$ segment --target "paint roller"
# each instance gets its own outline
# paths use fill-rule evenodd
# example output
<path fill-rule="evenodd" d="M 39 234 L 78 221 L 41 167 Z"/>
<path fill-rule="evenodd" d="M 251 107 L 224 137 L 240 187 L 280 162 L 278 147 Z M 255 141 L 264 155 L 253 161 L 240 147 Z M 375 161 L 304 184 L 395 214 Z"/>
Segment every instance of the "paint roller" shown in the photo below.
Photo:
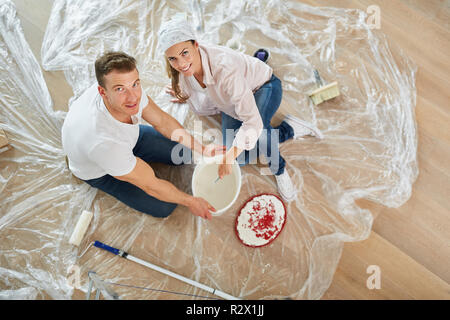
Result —
<path fill-rule="evenodd" d="M 104 250 L 119 256 L 125 259 L 130 260 L 141 265 L 174 278 L 203 290 L 227 300 L 241 300 L 217 289 L 204 285 L 198 282 L 185 277 L 165 269 L 133 256 L 124 251 L 110 246 L 103 243 L 99 241 L 95 241 L 93 245 L 96 247 Z"/>
<path fill-rule="evenodd" d="M 71 236 L 69 240 L 69 243 L 76 246 L 79 246 L 83 238 L 92 219 L 93 215 L 93 213 L 86 210 L 83 210 L 83 211 L 79 219 Z"/>
<path fill-rule="evenodd" d="M 95 241 L 89 245 L 87 249 L 79 256 L 81 257 L 92 245 L 96 247 L 117 255 L 128 260 L 134 261 L 134 262 L 159 272 L 177 279 L 191 285 L 228 300 L 240 300 L 235 297 L 216 289 L 209 287 L 198 282 L 177 274 L 128 254 L 122 250 L 111 247 L 99 241 Z M 69 243 L 74 245 L 79 246 L 88 227 L 93 216 L 93 213 L 84 209 L 81 215 L 70 238 Z"/>

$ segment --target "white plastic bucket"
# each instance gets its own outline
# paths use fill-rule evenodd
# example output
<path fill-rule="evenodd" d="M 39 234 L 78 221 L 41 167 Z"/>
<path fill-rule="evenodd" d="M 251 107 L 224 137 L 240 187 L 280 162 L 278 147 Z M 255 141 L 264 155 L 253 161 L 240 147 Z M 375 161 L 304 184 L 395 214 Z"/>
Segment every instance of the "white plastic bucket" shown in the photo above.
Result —
<path fill-rule="evenodd" d="M 231 207 L 236 200 L 239 194 L 241 186 L 241 171 L 239 166 L 236 161 L 232 166 L 232 173 L 215 182 L 218 177 L 218 170 L 219 162 L 222 156 L 216 156 L 218 157 L 203 158 L 201 162 L 194 169 L 192 181 L 192 191 L 194 196 L 203 198 L 211 204 L 217 211 L 211 213 L 215 216 L 220 215 Z"/>

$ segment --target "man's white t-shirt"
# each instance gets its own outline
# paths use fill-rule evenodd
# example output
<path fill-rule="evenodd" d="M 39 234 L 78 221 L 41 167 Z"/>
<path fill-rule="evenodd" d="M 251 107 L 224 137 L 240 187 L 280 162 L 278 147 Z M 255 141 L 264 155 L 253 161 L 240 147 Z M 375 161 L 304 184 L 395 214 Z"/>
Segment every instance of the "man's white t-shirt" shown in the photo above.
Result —
<path fill-rule="evenodd" d="M 139 135 L 139 126 L 141 122 L 143 109 L 147 106 L 149 100 L 143 89 L 138 113 L 131 117 L 133 124 L 122 123 L 114 118 L 107 109 L 98 91 L 98 84 L 96 83 L 91 86 L 76 100 L 72 104 L 62 127 L 62 142 L 63 148 L 69 160 L 69 168 L 76 177 L 85 180 L 98 178 L 108 174 L 112 176 L 121 176 L 129 173 L 134 169 L 137 160 L 133 153 L 133 149 L 137 142 Z"/>

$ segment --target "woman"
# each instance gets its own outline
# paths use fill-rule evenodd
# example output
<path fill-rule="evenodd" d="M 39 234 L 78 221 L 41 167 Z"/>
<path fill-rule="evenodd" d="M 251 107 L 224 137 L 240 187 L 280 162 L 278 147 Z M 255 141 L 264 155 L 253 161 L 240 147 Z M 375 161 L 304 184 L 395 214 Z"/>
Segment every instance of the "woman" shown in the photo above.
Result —
<path fill-rule="evenodd" d="M 168 91 L 175 98 L 175 102 L 183 103 L 187 102 L 192 110 L 199 115 L 211 115 L 220 113 L 222 117 L 222 130 L 224 143 L 227 147 L 227 151 L 219 168 L 219 178 L 231 173 L 231 165 L 236 159 L 241 166 L 247 164 L 257 156 L 265 156 L 268 161 L 270 171 L 275 175 L 280 195 L 288 202 L 294 200 L 297 192 L 285 167 L 285 161 L 279 153 L 279 144 L 289 139 L 307 135 L 322 137 L 319 130 L 299 119 L 289 115 L 285 119 L 277 128 L 271 128 L 270 121 L 280 106 L 282 94 L 281 82 L 273 73 L 272 68 L 258 58 L 252 57 L 225 47 L 200 45 L 195 39 L 195 34 L 186 20 L 177 18 L 162 24 L 159 33 L 159 50 L 165 54 L 168 71 L 172 84 Z"/>

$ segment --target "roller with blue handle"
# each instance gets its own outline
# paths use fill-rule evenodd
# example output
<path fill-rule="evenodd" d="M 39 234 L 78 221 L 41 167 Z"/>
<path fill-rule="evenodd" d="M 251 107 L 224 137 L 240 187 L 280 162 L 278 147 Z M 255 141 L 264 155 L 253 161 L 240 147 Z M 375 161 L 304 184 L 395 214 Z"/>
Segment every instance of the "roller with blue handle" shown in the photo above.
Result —
<path fill-rule="evenodd" d="M 177 274 L 138 258 L 131 255 L 124 251 L 107 245 L 99 241 L 95 241 L 93 245 L 98 248 L 108 251 L 123 258 L 130 260 L 154 270 L 177 279 L 184 282 L 213 294 L 227 300 L 240 300 L 235 297 L 221 291 L 202 284 L 198 282 Z"/>

